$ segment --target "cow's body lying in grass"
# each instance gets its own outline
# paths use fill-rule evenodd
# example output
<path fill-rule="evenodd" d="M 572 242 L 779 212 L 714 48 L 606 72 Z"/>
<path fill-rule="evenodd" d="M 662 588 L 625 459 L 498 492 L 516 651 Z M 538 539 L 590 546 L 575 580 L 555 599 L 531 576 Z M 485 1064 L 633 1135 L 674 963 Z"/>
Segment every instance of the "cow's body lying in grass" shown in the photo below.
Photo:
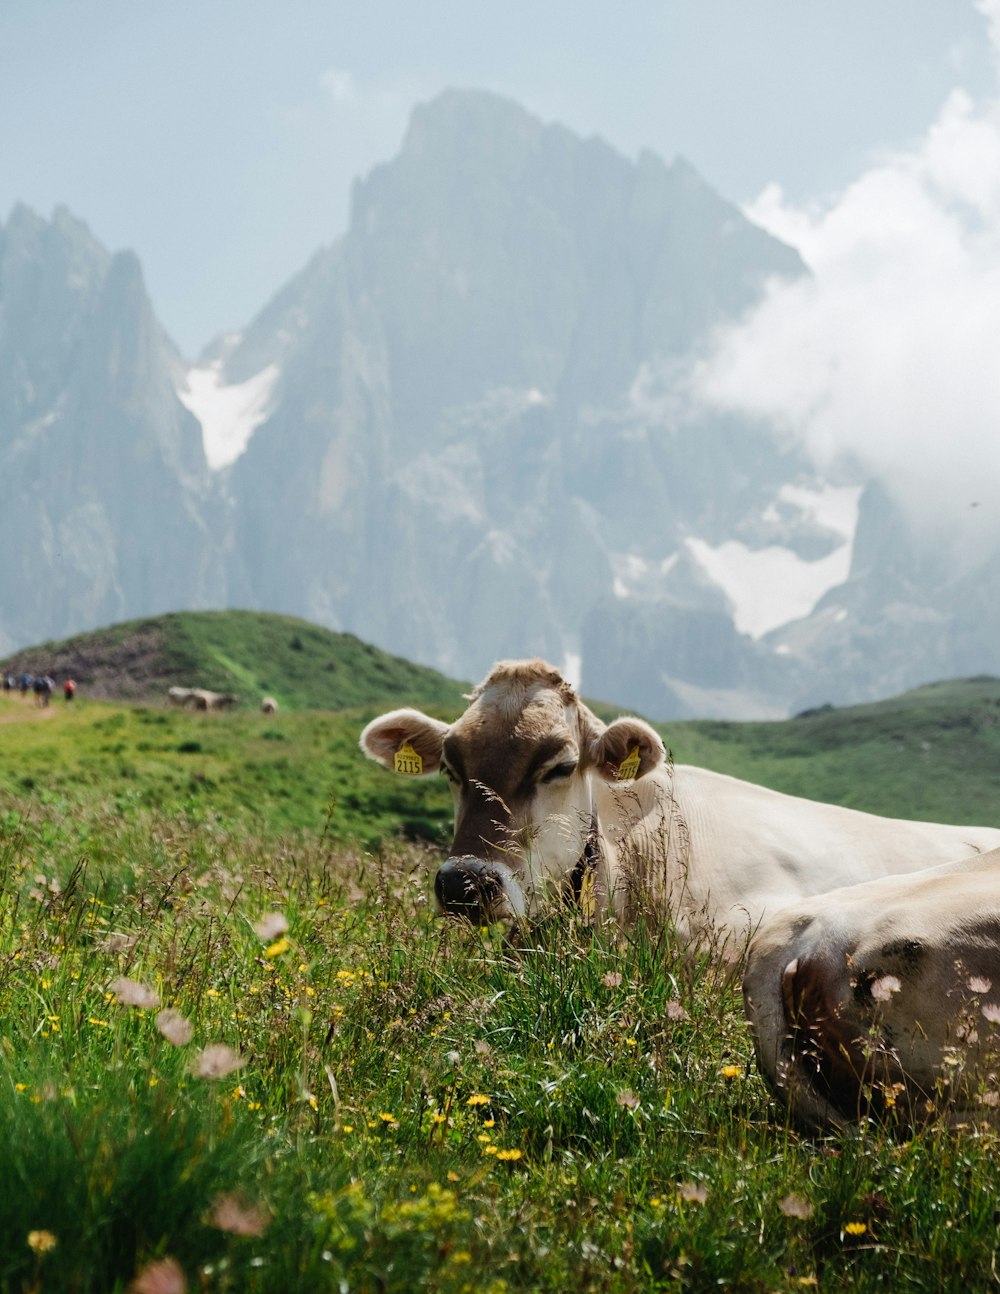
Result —
<path fill-rule="evenodd" d="M 1000 849 L 961 862 L 907 875 L 884 878 L 797 903 L 765 922 L 751 944 L 743 990 L 760 1068 L 798 1121 L 813 1125 L 842 1124 L 865 1114 L 895 1109 L 918 1117 L 941 1109 L 952 1121 L 997 1119 L 1000 1104 Z"/>
<path fill-rule="evenodd" d="M 682 934 L 693 939 L 722 938 L 736 950 L 765 914 L 803 897 L 875 877 L 948 861 L 1000 845 L 1000 831 L 892 820 L 793 797 L 693 767 L 666 765 L 662 740 L 647 723 L 631 717 L 603 724 L 552 667 L 538 660 L 499 663 L 472 695 L 466 713 L 450 725 L 405 708 L 382 716 L 367 726 L 360 740 L 364 752 L 392 770 L 421 775 L 443 772 L 453 786 L 456 832 L 450 853 L 434 880 L 439 908 L 485 922 L 537 915 L 550 894 L 582 887 L 593 916 L 611 915 L 627 924 L 638 905 L 669 911 Z"/>

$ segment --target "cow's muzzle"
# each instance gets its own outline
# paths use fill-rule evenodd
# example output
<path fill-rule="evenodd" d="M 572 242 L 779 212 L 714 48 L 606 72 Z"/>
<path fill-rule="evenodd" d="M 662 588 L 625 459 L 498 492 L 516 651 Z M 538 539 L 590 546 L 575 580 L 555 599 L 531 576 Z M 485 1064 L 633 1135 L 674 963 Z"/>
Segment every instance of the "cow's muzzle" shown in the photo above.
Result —
<path fill-rule="evenodd" d="M 434 887 L 439 913 L 463 916 L 474 922 L 482 924 L 523 918 L 526 910 L 524 894 L 512 870 L 500 860 L 483 860 L 470 856 L 449 858 L 440 868 L 435 878 Z"/>

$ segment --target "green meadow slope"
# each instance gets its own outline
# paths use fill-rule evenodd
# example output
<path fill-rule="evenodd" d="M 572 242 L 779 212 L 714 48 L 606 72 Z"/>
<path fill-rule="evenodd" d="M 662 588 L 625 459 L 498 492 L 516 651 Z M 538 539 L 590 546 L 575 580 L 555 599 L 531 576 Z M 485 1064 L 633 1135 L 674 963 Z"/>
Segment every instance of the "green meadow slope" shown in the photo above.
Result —
<path fill-rule="evenodd" d="M 73 659 L 81 690 L 70 708 L 57 697 L 42 721 L 31 699 L 0 699 L 0 804 L 12 810 L 30 803 L 105 804 L 120 812 L 135 808 L 250 824 L 270 834 L 301 830 L 370 846 L 397 835 L 444 844 L 450 827 L 450 797 L 441 779 L 412 780 L 392 776 L 363 758 L 356 743 L 361 727 L 384 708 L 415 704 L 446 720 L 460 714 L 462 685 L 339 635 L 284 617 L 231 612 L 186 614 L 130 624 L 26 653 L 16 659 L 22 668 Z M 930 685 L 877 704 L 821 711 L 777 723 L 688 722 L 659 726 L 674 757 L 792 793 L 898 817 L 982 824 L 1000 823 L 1000 679 L 978 678 Z M 250 708 L 218 715 L 176 711 L 164 705 L 166 687 L 174 681 L 240 691 L 248 699 L 272 691 L 283 707 L 268 718 Z M 107 690 L 113 661 L 121 694 L 156 699 L 152 702 L 93 700 Z"/>

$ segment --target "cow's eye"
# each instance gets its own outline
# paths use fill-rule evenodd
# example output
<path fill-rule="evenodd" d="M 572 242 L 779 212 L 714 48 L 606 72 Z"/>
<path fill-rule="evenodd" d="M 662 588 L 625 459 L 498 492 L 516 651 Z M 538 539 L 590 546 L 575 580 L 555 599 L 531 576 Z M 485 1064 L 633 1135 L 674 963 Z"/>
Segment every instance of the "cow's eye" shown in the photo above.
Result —
<path fill-rule="evenodd" d="M 539 780 L 543 783 L 551 783 L 571 777 L 576 770 L 576 765 L 575 761 L 571 761 L 560 764 L 554 766 L 545 772 Z"/>
<path fill-rule="evenodd" d="M 449 782 L 454 785 L 459 785 L 459 778 L 449 766 L 442 761 L 440 765 L 440 770 Z"/>

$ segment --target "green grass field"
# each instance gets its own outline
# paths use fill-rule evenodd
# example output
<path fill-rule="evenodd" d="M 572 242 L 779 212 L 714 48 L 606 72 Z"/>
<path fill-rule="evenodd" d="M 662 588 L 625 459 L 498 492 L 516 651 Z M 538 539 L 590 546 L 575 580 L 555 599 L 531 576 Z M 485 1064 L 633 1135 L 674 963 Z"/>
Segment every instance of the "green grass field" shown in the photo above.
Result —
<path fill-rule="evenodd" d="M 91 700 L 84 690 L 71 708 L 57 700 L 44 720 L 21 698 L 0 699 L 0 1116 L 7 1181 L 0 1195 L 0 1292 L 359 1291 L 984 1290 L 996 1284 L 996 1133 L 986 1128 L 862 1128 L 857 1133 L 806 1137 L 790 1129 L 755 1071 L 737 981 L 657 927 L 616 938 L 565 913 L 515 940 L 430 916 L 430 881 L 448 834 L 446 787 L 389 776 L 360 756 L 356 735 L 383 704 L 365 696 L 350 711 L 198 714 Z M 1000 821 L 1000 682 L 976 680 L 927 688 L 890 702 L 766 725 L 678 724 L 663 729 L 676 756 L 802 793 L 888 812 L 947 820 Z M 446 716 L 461 705 L 402 693 L 389 704 L 416 702 Z"/>

